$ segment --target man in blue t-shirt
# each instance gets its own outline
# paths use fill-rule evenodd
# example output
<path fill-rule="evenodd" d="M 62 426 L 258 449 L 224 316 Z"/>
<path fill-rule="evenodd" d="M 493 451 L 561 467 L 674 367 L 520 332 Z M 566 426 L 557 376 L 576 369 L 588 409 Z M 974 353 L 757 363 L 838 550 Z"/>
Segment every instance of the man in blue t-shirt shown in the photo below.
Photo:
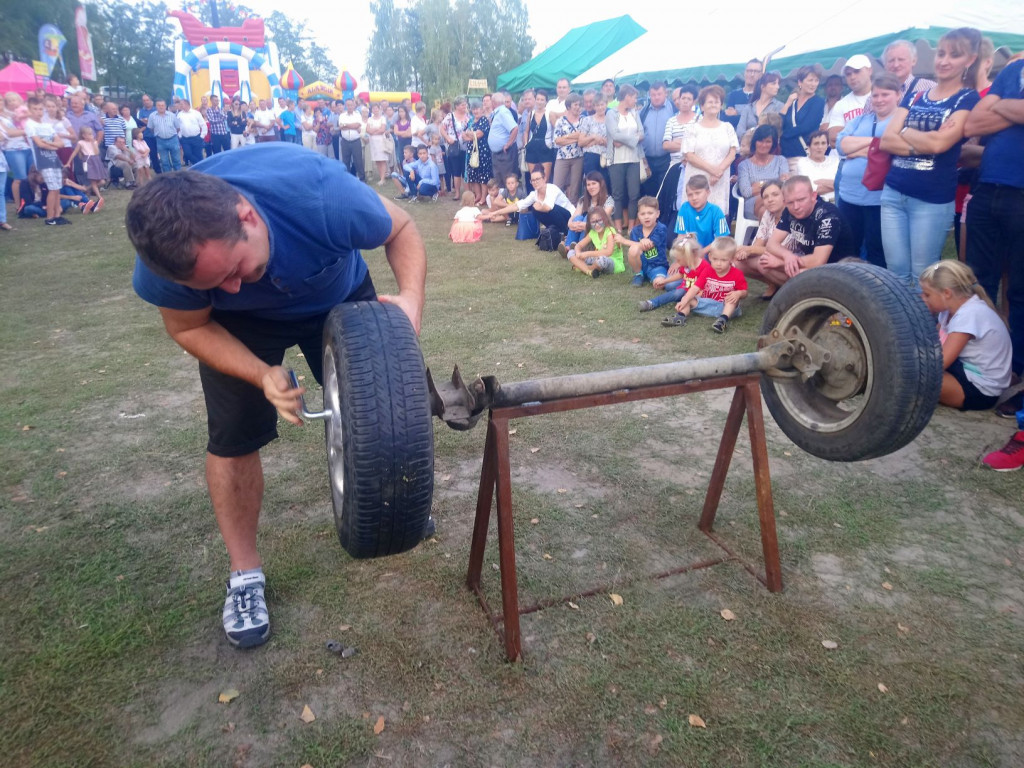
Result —
<path fill-rule="evenodd" d="M 967 242 L 966 260 L 975 272 L 979 283 L 992 298 L 999 295 L 999 281 L 1005 269 L 1008 275 L 1007 288 L 1008 318 L 1012 344 L 1012 371 L 1019 375 L 1024 374 L 1024 223 L 1024 61 L 1016 61 L 1006 66 L 996 78 L 989 91 L 969 114 L 965 129 L 966 136 L 987 136 L 978 179 L 966 209 Z M 1019 394 L 996 408 L 999 415 L 1011 418 L 1023 405 Z"/>
<path fill-rule="evenodd" d="M 197 360 L 208 413 L 207 479 L 212 505 L 229 555 L 231 572 L 223 615 L 225 633 L 232 644 L 246 648 L 264 643 L 270 634 L 264 593 L 265 580 L 255 537 L 264 489 L 259 450 L 277 436 L 277 415 L 297 425 L 301 388 L 294 388 L 282 364 L 285 349 L 298 344 L 318 383 L 322 381 L 322 332 L 327 314 L 337 303 L 377 299 L 361 250 L 382 247 L 398 283 L 398 294 L 378 297 L 403 309 L 418 334 L 424 299 L 425 249 L 418 232 L 407 214 L 366 187 L 339 164 L 289 143 L 268 143 L 214 155 L 188 171 L 162 174 L 133 194 L 126 213 L 127 233 L 137 251 L 133 283 L 137 295 L 158 307 L 168 334 Z"/>

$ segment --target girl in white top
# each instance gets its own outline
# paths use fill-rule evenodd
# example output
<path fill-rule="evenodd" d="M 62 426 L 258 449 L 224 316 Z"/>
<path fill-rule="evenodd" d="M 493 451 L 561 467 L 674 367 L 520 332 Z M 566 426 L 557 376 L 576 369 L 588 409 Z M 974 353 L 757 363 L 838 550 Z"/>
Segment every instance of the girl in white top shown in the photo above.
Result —
<path fill-rule="evenodd" d="M 472 243 L 480 240 L 482 233 L 482 226 L 481 221 L 485 216 L 475 204 L 475 194 L 468 190 L 462 194 L 461 200 L 463 207 L 456 212 L 449 236 L 454 243 Z"/>
<path fill-rule="evenodd" d="M 819 130 L 811 133 L 808 142 L 808 156 L 796 160 L 796 174 L 808 177 L 811 181 L 812 187 L 819 197 L 830 203 L 834 203 L 834 182 L 838 169 L 838 154 L 834 152 L 826 155 L 829 146 L 828 135 L 826 131 Z"/>
<path fill-rule="evenodd" d="M 731 124 L 719 119 L 725 99 L 725 91 L 721 86 L 711 85 L 702 88 L 697 99 L 703 114 L 684 136 L 682 150 L 686 163 L 686 167 L 678 182 L 677 201 L 680 205 L 686 200 L 685 190 L 686 184 L 692 176 L 700 174 L 707 176 L 710 184 L 709 202 L 719 207 L 726 216 L 729 212 L 730 168 L 739 146 L 735 130 Z"/>
<path fill-rule="evenodd" d="M 937 315 L 942 345 L 944 372 L 940 397 L 941 404 L 964 410 L 986 410 L 994 407 L 999 395 L 1010 385 L 1012 346 L 1007 328 L 993 307 L 984 289 L 979 286 L 972 270 L 964 263 L 954 260 L 944 260 L 928 266 L 919 277 L 922 298 L 930 311 Z"/>

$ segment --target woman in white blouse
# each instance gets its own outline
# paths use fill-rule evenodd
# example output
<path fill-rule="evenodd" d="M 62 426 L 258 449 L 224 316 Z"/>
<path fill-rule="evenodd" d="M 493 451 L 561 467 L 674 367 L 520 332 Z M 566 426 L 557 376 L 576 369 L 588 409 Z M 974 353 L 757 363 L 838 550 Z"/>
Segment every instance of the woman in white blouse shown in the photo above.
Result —
<path fill-rule="evenodd" d="M 698 100 L 704 116 L 685 134 L 683 141 L 683 152 L 686 162 L 686 168 L 679 181 L 677 193 L 677 208 L 685 199 L 685 185 L 690 178 L 699 174 L 707 176 L 710 184 L 709 202 L 715 204 L 727 215 L 729 210 L 730 168 L 739 146 L 735 130 L 730 123 L 719 119 L 725 99 L 725 91 L 721 86 L 711 85 L 701 89 Z"/>
<path fill-rule="evenodd" d="M 499 209 L 482 213 L 478 216 L 478 220 L 499 220 L 499 216 L 532 209 L 538 224 L 556 229 L 564 236 L 568 230 L 568 224 L 574 210 L 572 204 L 563 192 L 555 185 L 547 182 L 543 167 L 537 163 L 531 171 L 530 180 L 534 190 L 521 200 Z"/>
<path fill-rule="evenodd" d="M 819 197 L 830 203 L 834 202 L 834 182 L 838 169 L 838 154 L 834 152 L 826 155 L 829 146 L 828 135 L 826 131 L 817 130 L 809 135 L 807 157 L 797 158 L 796 167 L 796 174 L 808 177 L 811 181 L 813 189 Z"/>
<path fill-rule="evenodd" d="M 637 205 L 640 195 L 640 168 L 645 158 L 642 144 L 644 136 L 643 125 L 636 110 L 637 90 L 631 85 L 623 84 L 618 91 L 619 102 L 616 108 L 608 110 L 606 116 L 607 135 L 609 143 L 606 149 L 606 161 L 612 185 L 612 195 L 615 200 L 614 223 L 617 230 L 627 232 L 636 225 Z M 624 208 L 626 212 L 625 222 L 622 217 Z"/>

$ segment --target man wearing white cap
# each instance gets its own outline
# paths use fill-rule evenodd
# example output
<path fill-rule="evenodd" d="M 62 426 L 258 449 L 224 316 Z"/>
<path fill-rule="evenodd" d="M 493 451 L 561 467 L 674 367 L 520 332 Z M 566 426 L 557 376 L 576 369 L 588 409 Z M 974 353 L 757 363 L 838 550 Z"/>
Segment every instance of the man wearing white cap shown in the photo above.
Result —
<path fill-rule="evenodd" d="M 829 144 L 834 148 L 837 135 L 849 122 L 862 114 L 868 106 L 871 92 L 872 62 L 866 55 L 856 54 L 848 59 L 843 70 L 844 77 L 851 92 L 842 98 L 835 104 L 829 117 L 828 128 Z"/>

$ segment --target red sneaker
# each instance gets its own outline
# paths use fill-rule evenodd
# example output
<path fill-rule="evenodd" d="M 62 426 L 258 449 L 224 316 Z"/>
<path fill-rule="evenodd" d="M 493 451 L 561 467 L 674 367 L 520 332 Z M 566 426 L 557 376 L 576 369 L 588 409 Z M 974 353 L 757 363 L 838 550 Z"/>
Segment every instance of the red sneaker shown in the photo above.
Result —
<path fill-rule="evenodd" d="M 1024 464 L 1024 430 L 1020 430 L 1014 434 L 1006 445 L 999 450 L 991 453 L 984 457 L 983 463 L 996 471 L 1004 472 L 1020 469 Z"/>

